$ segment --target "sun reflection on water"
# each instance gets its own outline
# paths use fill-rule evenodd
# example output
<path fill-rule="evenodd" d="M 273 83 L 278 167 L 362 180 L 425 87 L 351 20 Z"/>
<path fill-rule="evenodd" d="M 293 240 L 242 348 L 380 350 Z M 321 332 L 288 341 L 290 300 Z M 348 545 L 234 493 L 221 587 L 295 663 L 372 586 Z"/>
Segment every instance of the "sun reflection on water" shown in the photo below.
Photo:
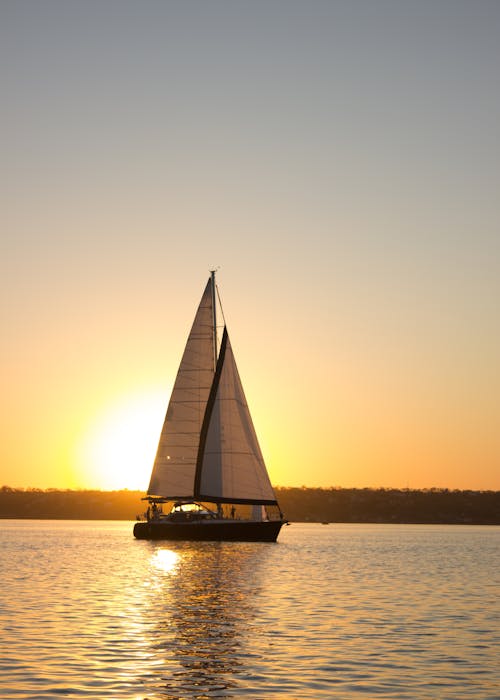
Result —
<path fill-rule="evenodd" d="M 149 584 L 151 608 L 154 612 L 154 626 L 147 629 L 152 657 L 161 660 L 148 683 L 150 688 L 162 698 L 231 697 L 241 683 L 239 676 L 243 668 L 242 654 L 246 653 L 248 631 L 255 616 L 253 605 L 261 586 L 260 569 L 270 552 L 257 544 L 212 543 L 183 543 L 175 546 L 175 550 L 155 549 L 151 556 L 151 574 L 157 577 Z M 163 575 L 165 565 L 169 575 Z"/>
<path fill-rule="evenodd" d="M 176 572 L 181 558 L 177 552 L 167 549 L 157 549 L 152 556 L 150 561 L 152 568 L 162 572 L 171 574 Z"/>

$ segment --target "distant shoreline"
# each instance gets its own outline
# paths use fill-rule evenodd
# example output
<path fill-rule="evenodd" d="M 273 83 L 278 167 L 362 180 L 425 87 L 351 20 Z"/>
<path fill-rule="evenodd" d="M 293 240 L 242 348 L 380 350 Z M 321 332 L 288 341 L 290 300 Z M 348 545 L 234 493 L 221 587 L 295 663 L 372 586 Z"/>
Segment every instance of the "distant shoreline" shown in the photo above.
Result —
<path fill-rule="evenodd" d="M 291 522 L 332 523 L 490 525 L 500 525 L 500 491 L 465 491 L 442 489 L 366 489 L 277 487 L 275 491 L 285 517 Z M 116 491 L 36 489 L 17 489 L 5 486 L 0 489 L 0 519 L 111 520 L 134 521 L 137 515 L 145 510 L 144 492 L 124 490 Z"/>
<path fill-rule="evenodd" d="M 298 524 L 325 525 L 325 526 L 349 524 L 356 525 L 424 525 L 437 526 L 441 525 L 458 526 L 493 527 L 500 527 L 500 522 L 454 522 L 448 521 L 430 522 L 390 521 L 334 521 L 324 522 L 308 520 L 307 521 L 286 519 L 289 525 Z M 0 521 L 19 520 L 25 521 L 36 520 L 66 522 L 64 521 L 109 522 L 129 522 L 132 524 L 138 521 L 127 518 L 119 518 L 95 517 L 91 518 L 69 517 L 62 518 L 58 517 L 10 516 L 0 515 Z"/>

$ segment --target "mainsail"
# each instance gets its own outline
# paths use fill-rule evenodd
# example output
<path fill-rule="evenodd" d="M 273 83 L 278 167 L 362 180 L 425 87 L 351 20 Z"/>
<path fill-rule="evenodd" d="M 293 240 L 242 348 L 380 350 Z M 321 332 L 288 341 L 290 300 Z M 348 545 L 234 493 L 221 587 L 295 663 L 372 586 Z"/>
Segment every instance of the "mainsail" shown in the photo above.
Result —
<path fill-rule="evenodd" d="M 161 434 L 147 495 L 162 496 L 177 499 L 192 497 L 198 451 L 200 432 L 208 398 L 214 375 L 214 348 L 212 280 L 209 278 L 200 303 L 184 351 L 172 392 Z"/>
<path fill-rule="evenodd" d="M 226 328 L 224 330 L 216 367 L 214 365 L 217 344 L 215 328 L 215 284 L 213 274 L 204 291 L 184 352 L 172 393 L 161 435 L 147 495 L 172 500 L 190 499 L 220 503 L 235 503 L 275 505 L 276 498 L 268 476 L 246 400 Z"/>

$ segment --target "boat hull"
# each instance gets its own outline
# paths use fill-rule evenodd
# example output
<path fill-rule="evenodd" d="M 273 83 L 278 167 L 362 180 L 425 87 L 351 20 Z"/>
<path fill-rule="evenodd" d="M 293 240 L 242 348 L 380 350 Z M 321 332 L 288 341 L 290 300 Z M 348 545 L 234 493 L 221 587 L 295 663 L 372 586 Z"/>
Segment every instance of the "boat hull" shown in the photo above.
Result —
<path fill-rule="evenodd" d="M 225 521 L 184 523 L 160 521 L 161 522 L 137 522 L 134 527 L 133 534 L 137 539 L 160 540 L 217 541 L 242 541 L 275 542 L 284 521 Z"/>

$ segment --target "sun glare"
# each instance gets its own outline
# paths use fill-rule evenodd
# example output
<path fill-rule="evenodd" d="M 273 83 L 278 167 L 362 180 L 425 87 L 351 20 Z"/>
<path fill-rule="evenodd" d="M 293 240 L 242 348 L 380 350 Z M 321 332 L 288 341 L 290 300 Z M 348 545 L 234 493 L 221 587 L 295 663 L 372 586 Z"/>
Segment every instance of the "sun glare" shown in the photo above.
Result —
<path fill-rule="evenodd" d="M 95 420 L 86 432 L 78 450 L 77 459 L 81 482 L 90 487 L 111 490 L 124 488 L 146 490 L 150 475 L 166 407 L 165 392 L 152 391 L 145 393 L 129 395 L 107 407 Z"/>
<path fill-rule="evenodd" d="M 155 569 L 165 573 L 170 573 L 174 572 L 180 560 L 180 555 L 172 550 L 162 549 L 157 549 L 151 557 L 151 564 Z"/>

